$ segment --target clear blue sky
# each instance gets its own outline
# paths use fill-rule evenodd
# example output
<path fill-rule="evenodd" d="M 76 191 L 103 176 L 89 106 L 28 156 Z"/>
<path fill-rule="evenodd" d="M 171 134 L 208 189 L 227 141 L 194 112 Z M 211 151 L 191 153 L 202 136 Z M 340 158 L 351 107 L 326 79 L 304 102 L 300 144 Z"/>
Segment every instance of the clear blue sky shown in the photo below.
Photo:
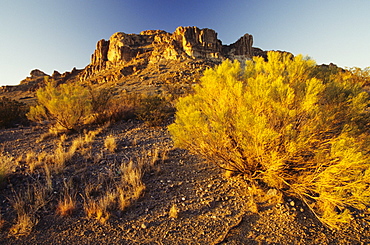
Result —
<path fill-rule="evenodd" d="M 28 76 L 31 70 L 39 69 L 51 75 L 54 70 L 61 72 L 70 71 L 73 67 L 84 68 L 89 62 L 97 41 L 101 39 L 108 39 L 114 32 L 137 33 L 150 29 L 159 29 L 172 32 L 179 26 L 195 26 L 214 29 L 224 44 L 230 44 L 246 33 L 254 35 L 254 46 L 267 50 L 283 50 L 298 54 L 310 55 L 319 64 L 332 62 L 343 67 L 370 67 L 370 0 L 221 0 L 59 0 L 0 0 L 0 85 L 15 85 Z"/>

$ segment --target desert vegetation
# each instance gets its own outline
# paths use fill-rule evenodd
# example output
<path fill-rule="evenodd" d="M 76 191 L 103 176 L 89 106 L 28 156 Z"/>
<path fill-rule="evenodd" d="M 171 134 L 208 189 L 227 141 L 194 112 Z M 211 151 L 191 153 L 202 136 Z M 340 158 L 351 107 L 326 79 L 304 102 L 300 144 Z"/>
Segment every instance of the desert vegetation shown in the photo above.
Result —
<path fill-rule="evenodd" d="M 113 96 L 113 90 L 105 88 L 96 89 L 76 83 L 57 84 L 54 80 L 45 79 L 45 86 L 37 90 L 37 104 L 31 107 L 26 117 L 35 122 L 49 125 L 49 131 L 39 136 L 35 143 L 53 141 L 53 147 L 47 151 L 36 152 L 31 149 L 17 159 L 2 152 L 0 159 L 0 183 L 4 182 L 19 166 L 23 166 L 32 180 L 28 180 L 26 186 L 11 190 L 14 194 L 8 198 L 16 216 L 8 233 L 15 236 L 28 235 L 39 221 L 43 209 L 52 209 L 61 217 L 70 216 L 81 204 L 87 217 L 95 219 L 102 223 L 106 222 L 114 210 L 123 211 L 140 197 L 145 189 L 142 179 L 145 172 L 153 170 L 158 157 L 159 148 L 150 154 L 145 150 L 139 152 L 135 158 L 112 163 L 116 167 L 107 175 L 99 173 L 96 178 L 88 178 L 78 185 L 66 176 L 65 172 L 80 171 L 76 164 L 82 161 L 85 166 L 90 162 L 96 164 L 103 158 L 104 154 L 113 154 L 117 150 L 118 144 L 116 137 L 110 133 L 103 142 L 105 150 L 93 153 L 92 146 L 95 141 L 96 136 L 107 130 L 110 124 L 116 121 L 137 117 L 152 126 L 157 125 L 165 120 L 163 112 L 165 103 L 159 96 L 133 94 L 118 96 Z M 0 108 L 2 126 L 11 126 L 26 115 L 25 105 L 2 97 Z M 95 131 L 87 128 L 92 125 L 97 125 Z M 60 195 L 55 195 L 56 190 L 60 191 Z M 5 222 L 1 216 L 1 225 Z M 156 113 L 150 115 L 151 110 Z"/>
<path fill-rule="evenodd" d="M 10 174 L 11 174 L 14 169 L 16 165 L 13 157 L 10 156 L 4 153 L 1 153 L 0 156 L 0 186 L 6 177 Z"/>
<path fill-rule="evenodd" d="M 45 87 L 38 89 L 36 93 L 37 97 L 37 105 L 31 107 L 27 116 L 31 121 L 38 122 L 48 121 L 52 123 L 51 132 L 59 132 L 65 130 L 72 130 L 77 131 L 83 129 L 84 126 L 91 124 L 103 124 L 107 122 L 114 122 L 118 120 L 125 120 L 136 117 L 152 126 L 161 125 L 173 112 L 171 105 L 164 97 L 159 95 L 134 94 L 125 94 L 118 96 L 114 96 L 113 90 L 108 88 L 94 88 L 77 83 L 58 84 L 53 80 L 46 79 L 46 83 Z"/>
<path fill-rule="evenodd" d="M 25 104 L 11 99 L 7 97 L 1 97 L 0 100 L 0 128 L 5 128 L 14 126 L 18 124 L 27 124 L 28 122 L 26 115 L 28 111 L 28 106 Z"/>
<path fill-rule="evenodd" d="M 239 62 L 224 61 L 221 65 L 206 71 L 199 85 L 195 86 L 195 93 L 181 99 L 176 106 L 176 122 L 169 127 L 176 146 L 185 148 L 203 156 L 227 171 L 241 172 L 250 183 L 275 189 L 298 198 L 303 201 L 322 222 L 332 227 L 350 220 L 353 209 L 366 211 L 370 204 L 369 191 L 370 178 L 369 137 L 368 127 L 369 117 L 369 96 L 362 88 L 359 78 L 362 74 L 336 70 L 332 70 L 319 78 L 320 73 L 314 61 L 300 55 L 295 57 L 289 54 L 277 52 L 268 52 L 268 63 L 263 58 L 255 57 L 251 61 L 247 61 L 243 70 Z"/>
<path fill-rule="evenodd" d="M 28 235 L 39 222 L 45 210 L 53 210 L 54 214 L 63 217 L 71 216 L 75 212 L 82 209 L 87 218 L 96 220 L 103 224 L 114 214 L 124 211 L 141 197 L 146 187 L 142 180 L 145 173 L 156 171 L 158 162 L 166 156 L 167 148 L 142 149 L 132 155 L 129 159 L 111 160 L 107 172 L 86 170 L 94 167 L 101 161 L 107 162 L 103 156 L 111 153 L 113 157 L 118 145 L 114 137 L 110 134 L 102 139 L 101 151 L 92 151 L 92 145 L 96 143 L 96 136 L 109 129 L 105 126 L 76 135 L 68 136 L 64 133 L 59 137 L 47 139 L 55 142 L 50 150 L 39 153 L 29 151 L 19 159 L 1 154 L 0 178 L 2 182 L 9 178 L 16 168 L 23 167 L 28 177 L 24 177 L 25 184 L 11 190 L 12 194 L 8 198 L 16 217 L 10 222 L 9 235 L 18 236 Z M 93 177 L 85 175 L 84 170 L 89 174 L 93 173 Z"/>
<path fill-rule="evenodd" d="M 0 153 L 0 185 L 7 210 L 0 213 L 0 229 L 12 237 L 29 236 L 46 216 L 67 220 L 73 218 L 112 228 L 110 223 L 119 220 L 148 193 L 146 199 L 154 200 L 163 192 L 169 196 L 156 218 L 148 218 L 154 205 L 142 208 L 139 214 L 145 213 L 147 220 L 152 219 L 151 231 L 162 228 L 153 226 L 160 222 L 179 222 L 186 227 L 190 215 L 195 214 L 202 224 L 206 219 L 211 229 L 227 227 L 215 241 L 223 241 L 230 229 L 239 225 L 245 212 L 255 215 L 274 206 L 291 220 L 290 211 L 309 213 L 331 229 L 342 227 L 358 215 L 366 216 L 370 205 L 369 134 L 369 95 L 363 88 L 369 84 L 369 71 L 355 68 L 346 70 L 333 66 L 317 66 L 313 60 L 299 55 L 295 57 L 288 53 L 268 52 L 268 61 L 259 56 L 242 64 L 226 60 L 218 66 L 206 70 L 199 84 L 178 99 L 178 94 L 161 94 L 117 93 L 114 88 L 107 86 L 96 87 L 78 82 L 59 84 L 52 80 L 45 80 L 45 86 L 37 90 L 37 104 L 31 107 L 27 117 L 35 123 L 29 135 L 40 129 L 38 137 L 21 154 Z M 226 173 L 196 182 L 189 179 L 203 171 L 210 171 L 210 167 L 189 168 L 179 176 L 177 168 L 189 164 L 196 157 L 189 152 L 207 159 L 204 163 L 213 163 Z M 166 173 L 179 179 L 176 183 L 162 175 L 170 154 L 175 167 Z M 25 105 L 4 98 L 11 110 L 26 113 Z M 126 235 L 133 231 L 134 240 L 138 229 L 149 229 L 145 218 L 139 226 L 125 227 Z M 162 189 L 149 190 L 145 179 L 154 178 L 155 186 Z M 210 192 L 220 187 L 225 188 L 214 198 Z M 157 131 L 169 138 L 152 139 Z M 208 233 L 191 226 L 189 230 L 193 229 L 203 237 Z M 241 194 L 228 194 L 235 185 Z M 218 210 L 216 214 L 208 215 L 207 209 Z M 168 128 L 172 138 L 166 133 L 168 122 L 173 122 Z M 180 188 L 191 197 L 181 195 Z M 232 195 L 242 197 L 237 200 L 231 199 Z M 172 235 L 168 231 L 163 237 Z M 160 197 L 156 204 L 163 202 Z"/>
<path fill-rule="evenodd" d="M 55 81 L 46 81 L 46 86 L 37 90 L 36 95 L 37 95 L 38 105 L 31 107 L 28 116 L 32 121 L 53 120 L 59 126 L 69 130 L 76 129 L 81 126 L 82 126 L 86 117 L 92 113 L 91 100 L 88 96 L 89 94 L 87 89 L 78 84 L 62 84 L 58 86 Z"/>

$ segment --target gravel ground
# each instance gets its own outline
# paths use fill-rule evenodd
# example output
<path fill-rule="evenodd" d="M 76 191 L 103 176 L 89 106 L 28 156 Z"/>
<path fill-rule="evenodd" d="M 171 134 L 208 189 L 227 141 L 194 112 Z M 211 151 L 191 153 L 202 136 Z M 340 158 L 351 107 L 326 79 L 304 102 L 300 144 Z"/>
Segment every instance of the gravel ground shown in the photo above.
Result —
<path fill-rule="evenodd" d="M 17 193 L 21 193 L 36 182 L 45 185 L 45 175 L 41 168 L 31 173 L 24 159 L 27 152 L 33 151 L 37 154 L 54 152 L 59 138 L 51 137 L 39 142 L 40 136 L 48 130 L 44 127 L 28 127 L 0 130 L 0 143 L 3 151 L 13 156 L 19 163 L 15 172 L 8 177 L 0 190 L 0 208 L 2 224 L 0 231 L 0 244 L 7 244 L 370 244 L 369 216 L 359 213 L 349 225 L 344 225 L 338 230 L 332 230 L 322 225 L 300 201 L 287 197 L 279 200 L 276 190 L 270 190 L 263 200 L 255 200 L 242 176 L 225 177 L 220 169 L 202 159 L 183 150 L 174 148 L 172 141 L 165 127 L 148 127 L 144 124 L 136 121 L 116 123 L 97 135 L 88 154 L 77 153 L 68 164 L 63 172 L 52 176 L 53 189 L 48 195 L 47 204 L 35 212 L 37 223 L 27 235 L 13 235 L 11 231 L 16 221 L 17 215 L 11 203 Z M 87 183 L 94 183 L 100 178 L 114 174 L 122 162 L 143 160 L 151 162 L 157 152 L 158 157 L 152 167 L 144 173 L 143 182 L 146 188 L 140 198 L 124 211 L 112 210 L 110 218 L 105 223 L 86 216 L 83 207 L 83 191 Z M 56 214 L 56 206 L 63 190 L 63 180 L 72 180 L 76 197 L 76 208 L 72 215 L 62 217 Z M 103 142 L 108 135 L 113 135 L 117 142 L 117 149 L 113 153 L 106 150 Z M 79 134 L 67 135 L 66 146 L 70 145 L 72 141 Z M 174 205 L 177 209 L 177 217 L 171 217 L 170 210 Z"/>

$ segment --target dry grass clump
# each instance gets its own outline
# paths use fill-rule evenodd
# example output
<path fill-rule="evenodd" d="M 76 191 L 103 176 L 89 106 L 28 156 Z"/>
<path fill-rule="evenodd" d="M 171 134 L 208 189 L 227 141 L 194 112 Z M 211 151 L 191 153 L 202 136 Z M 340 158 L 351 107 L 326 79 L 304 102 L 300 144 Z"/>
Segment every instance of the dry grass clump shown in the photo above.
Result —
<path fill-rule="evenodd" d="M 144 172 L 144 166 L 139 164 L 135 164 L 132 160 L 128 164 L 124 163 L 123 162 L 120 169 L 121 171 L 121 181 L 117 187 L 126 190 L 126 199 L 130 201 L 130 203 L 138 199 L 142 194 L 145 189 L 145 186 L 142 181 L 142 177 Z M 120 206 L 124 207 L 124 205 L 120 203 Z M 121 200 L 123 199 L 122 197 Z"/>
<path fill-rule="evenodd" d="M 84 143 L 87 144 L 91 144 L 94 140 L 96 136 L 97 135 L 99 134 L 108 127 L 109 127 L 110 123 L 107 123 L 102 126 L 96 129 L 97 130 L 93 130 L 86 132 L 85 130 L 84 135 Z"/>
<path fill-rule="evenodd" d="M 49 200 L 47 188 L 46 188 L 38 182 L 32 185 L 28 185 L 26 190 L 22 192 L 14 193 L 14 196 L 9 200 L 17 214 L 17 218 L 15 223 L 10 230 L 10 234 L 15 235 L 26 235 L 30 233 L 35 225 L 37 224 L 38 220 L 36 216 L 37 211 L 44 207 L 48 202 Z"/>
<path fill-rule="evenodd" d="M 105 180 L 100 177 L 98 181 L 98 184 L 94 183 L 94 184 L 90 183 L 86 186 L 84 196 L 84 210 L 88 218 L 94 218 L 100 222 L 105 223 L 109 219 L 110 215 L 110 210 L 115 206 L 117 194 L 112 188 L 111 180 L 109 180 L 109 184 L 106 186 L 106 190 L 102 190 Z"/>
<path fill-rule="evenodd" d="M 169 217 L 172 218 L 177 219 L 179 216 L 179 211 L 176 204 L 173 204 L 170 209 L 169 212 Z"/>
<path fill-rule="evenodd" d="M 111 214 L 110 210 L 113 206 L 115 204 L 116 194 L 115 192 L 106 192 L 104 195 L 97 199 L 88 199 L 86 200 L 86 204 L 84 207 L 84 209 L 86 213 L 89 218 L 94 218 L 99 221 L 99 222 L 104 223 L 109 219 Z"/>
<path fill-rule="evenodd" d="M 110 216 L 110 212 L 116 209 L 123 211 L 135 201 L 140 198 L 145 188 L 145 186 L 142 181 L 142 168 L 130 161 L 129 165 L 122 162 L 120 170 L 121 171 L 119 181 L 114 181 L 113 177 L 101 175 L 99 177 L 97 183 L 90 183 L 86 186 L 84 196 L 84 208 L 86 215 L 90 218 L 94 218 L 103 224 Z"/>
<path fill-rule="evenodd" d="M 105 127 L 101 127 L 96 130 L 87 132 L 83 136 L 79 136 L 74 139 L 69 147 L 67 147 L 67 135 L 63 134 L 60 136 L 59 141 L 56 142 L 57 146 L 54 151 L 48 154 L 46 153 L 40 153 L 35 161 L 35 152 L 29 152 L 27 158 L 31 159 L 29 165 L 31 173 L 36 166 L 43 165 L 46 172 L 48 167 L 49 172 L 62 173 L 65 168 L 67 163 L 80 151 L 82 155 L 86 155 L 90 148 L 92 143 L 97 135 L 103 131 Z"/>
<path fill-rule="evenodd" d="M 53 125 L 47 130 L 49 131 L 41 135 L 39 139 L 37 139 L 36 143 L 39 143 L 51 138 L 54 138 L 59 137 L 64 134 L 68 133 L 69 131 L 63 127 L 62 127 L 59 125 Z"/>
<path fill-rule="evenodd" d="M 65 141 L 64 135 L 63 135 L 58 143 L 57 148 L 55 149 L 53 154 L 49 158 L 52 163 L 52 166 L 53 172 L 58 173 L 56 174 L 63 172 L 65 168 L 66 163 L 71 160 L 73 156 L 75 153 L 75 149 L 71 147 L 68 151 L 64 143 Z"/>
<path fill-rule="evenodd" d="M 23 212 L 18 214 L 16 222 L 16 224 L 12 226 L 12 227 L 10 230 L 10 234 L 13 235 L 26 235 L 30 234 L 33 228 L 37 223 L 38 221 L 31 213 L 27 213 L 23 211 Z"/>
<path fill-rule="evenodd" d="M 46 162 L 48 158 L 48 154 L 46 152 L 42 152 L 38 153 L 38 156 L 34 151 L 30 151 L 26 153 L 26 157 L 25 159 L 26 163 L 28 166 L 31 173 L 32 173 Z"/>
<path fill-rule="evenodd" d="M 142 178 L 145 172 L 151 170 L 155 165 L 159 158 L 159 150 L 149 151 L 143 150 L 140 155 L 128 162 L 122 162 L 119 168 L 115 172 L 119 173 L 119 176 L 100 174 L 96 182 L 87 184 L 83 196 L 84 202 L 83 206 L 87 217 L 96 219 L 103 224 L 109 218 L 113 210 L 123 211 L 142 196 L 146 188 L 142 180 Z"/>
<path fill-rule="evenodd" d="M 53 188 L 52 175 L 51 171 L 50 166 L 48 163 L 44 163 L 43 167 L 44 169 L 46 185 L 48 190 L 52 190 Z"/>
<path fill-rule="evenodd" d="M 5 154 L 1 152 L 0 155 L 0 185 L 4 179 L 12 172 L 15 167 L 14 158 Z"/>
<path fill-rule="evenodd" d="M 76 208 L 76 193 L 72 190 L 71 183 L 72 182 L 66 183 L 68 182 L 64 181 L 64 193 L 57 205 L 56 212 L 58 215 L 63 216 L 70 216 Z"/>
<path fill-rule="evenodd" d="M 117 147 L 117 145 L 116 138 L 112 135 L 108 135 L 105 140 L 104 143 L 105 148 L 109 150 L 112 153 L 114 153 Z"/>

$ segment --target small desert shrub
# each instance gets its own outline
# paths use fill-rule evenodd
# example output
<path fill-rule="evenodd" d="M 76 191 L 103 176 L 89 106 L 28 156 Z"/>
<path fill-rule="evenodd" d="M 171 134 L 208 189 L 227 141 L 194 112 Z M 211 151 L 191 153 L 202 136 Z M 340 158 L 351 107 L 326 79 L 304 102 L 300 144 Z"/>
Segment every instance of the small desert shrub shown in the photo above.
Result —
<path fill-rule="evenodd" d="M 216 68 L 206 70 L 200 84 L 195 87 L 195 93 L 180 99 L 176 106 L 177 110 L 175 123 L 169 126 L 169 130 L 174 139 L 176 146 L 186 148 L 195 153 L 201 154 L 224 169 L 243 173 L 250 182 L 271 187 L 301 199 L 325 223 L 333 227 L 340 222 L 348 222 L 351 208 L 363 210 L 370 205 L 370 193 L 368 187 L 370 183 L 370 138 L 367 129 L 370 113 L 368 109 L 369 97 L 350 72 L 334 72 L 323 81 L 313 76 L 315 62 L 300 55 L 295 57 L 277 52 L 268 52 L 268 63 L 262 58 L 258 57 L 246 62 L 244 72 L 238 62 L 226 61 Z"/>
<path fill-rule="evenodd" d="M 117 145 L 115 137 L 111 135 L 107 136 L 104 142 L 104 144 L 105 148 L 109 150 L 110 152 L 114 153 L 117 147 Z"/>
<path fill-rule="evenodd" d="M 104 88 L 100 89 L 94 89 L 90 88 L 90 92 L 92 100 L 92 112 L 93 110 L 92 119 L 92 123 L 102 124 L 108 122 L 114 122 L 120 120 L 126 120 L 134 117 L 134 112 L 140 100 L 138 95 L 134 93 L 126 93 L 118 95 L 113 95 L 113 90 Z"/>
<path fill-rule="evenodd" d="M 89 87 L 89 94 L 90 92 L 92 111 L 94 112 L 95 120 L 98 121 L 101 119 L 98 117 L 105 117 L 106 112 L 110 102 L 113 96 L 113 90 L 109 88 L 95 89 L 91 87 Z"/>
<path fill-rule="evenodd" d="M 132 118 L 138 102 L 138 96 L 134 94 L 127 94 L 119 96 L 114 96 L 112 89 L 100 88 L 87 88 L 77 83 L 70 83 L 58 85 L 53 81 L 46 81 L 46 86 L 37 90 L 38 104 L 30 108 L 30 112 L 26 115 L 29 119 L 36 122 L 49 121 L 54 122 L 53 130 L 50 134 L 54 133 L 59 134 L 60 128 L 67 130 L 76 130 L 87 124 L 95 123 L 100 124 L 108 122 L 113 122 L 119 120 Z"/>
<path fill-rule="evenodd" d="M 138 119 L 143 121 L 149 125 L 150 126 L 157 126 L 162 124 L 170 117 L 173 112 L 173 110 L 169 102 L 164 98 L 159 95 L 145 95 L 141 100 L 140 104 L 137 109 L 136 111 L 136 115 Z"/>
<path fill-rule="evenodd" d="M 353 74 L 355 81 L 356 81 L 364 86 L 369 86 L 370 84 L 370 67 L 367 67 L 363 69 L 361 69 L 357 67 L 354 67 L 349 69 L 349 71 Z"/>
<path fill-rule="evenodd" d="M 27 115 L 30 120 L 35 121 L 49 120 L 53 121 L 58 125 L 68 130 L 75 130 L 82 126 L 87 116 L 91 114 L 91 100 L 88 89 L 76 83 L 72 83 L 57 85 L 55 81 L 51 81 L 46 83 L 45 87 L 38 89 L 36 93 L 38 101 L 38 105 L 31 107 L 30 111 Z"/>
<path fill-rule="evenodd" d="M 114 122 L 120 120 L 126 120 L 135 118 L 135 111 L 139 105 L 140 103 L 140 96 L 135 93 L 128 93 L 115 97 L 113 97 L 108 107 L 107 108 L 107 115 L 109 115 L 109 121 L 113 121 Z"/>
<path fill-rule="evenodd" d="M 28 108 L 26 104 L 10 99 L 6 97 L 1 97 L 0 100 L 0 128 L 6 127 L 5 128 L 16 126 L 14 125 L 18 124 L 22 124 L 21 123 L 25 124 L 29 122 L 28 121 L 26 115 Z"/>

